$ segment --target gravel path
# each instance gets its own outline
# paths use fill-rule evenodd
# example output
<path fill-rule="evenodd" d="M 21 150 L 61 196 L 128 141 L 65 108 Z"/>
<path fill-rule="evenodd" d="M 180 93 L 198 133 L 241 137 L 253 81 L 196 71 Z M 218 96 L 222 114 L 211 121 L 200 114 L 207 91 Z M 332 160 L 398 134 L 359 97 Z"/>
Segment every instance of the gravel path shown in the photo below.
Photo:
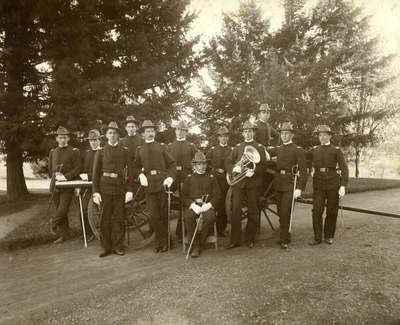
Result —
<path fill-rule="evenodd" d="M 345 211 L 345 228 L 339 219 L 335 243 L 331 246 L 325 244 L 317 247 L 309 247 L 308 242 L 312 236 L 310 211 L 312 206 L 298 204 L 293 225 L 293 245 L 289 252 L 284 252 L 275 243 L 279 235 L 272 231 L 264 220 L 260 239 L 252 250 L 242 247 L 231 251 L 207 249 L 199 259 L 186 261 L 180 247 L 168 253 L 155 255 L 150 248 L 129 252 L 125 257 L 112 256 L 102 259 L 97 257 L 100 250 L 97 243 L 93 243 L 85 250 L 80 241 L 72 241 L 59 246 L 42 246 L 0 255 L 0 324 L 252 324 L 400 324 L 400 253 L 399 249 L 400 220 L 349 212 Z M 393 190 L 355 194 L 346 197 L 345 205 L 400 213 L 400 189 Z M 272 217 L 273 223 L 277 222 L 276 217 Z"/>

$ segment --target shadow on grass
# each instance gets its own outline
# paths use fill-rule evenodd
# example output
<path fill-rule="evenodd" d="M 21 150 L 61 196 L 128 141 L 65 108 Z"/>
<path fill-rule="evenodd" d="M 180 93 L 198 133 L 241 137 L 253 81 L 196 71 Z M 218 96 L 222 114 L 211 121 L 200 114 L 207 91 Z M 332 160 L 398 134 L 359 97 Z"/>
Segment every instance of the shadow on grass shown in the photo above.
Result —
<path fill-rule="evenodd" d="M 0 240 L 0 250 L 13 250 L 20 249 L 35 245 L 40 245 L 52 243 L 56 239 L 55 236 L 50 233 L 50 225 L 49 216 L 54 215 L 54 208 L 52 204 L 48 216 L 47 212 L 50 195 L 35 194 L 27 200 L 20 203 L 10 204 L 9 211 L 15 211 L 11 213 L 19 212 L 23 213 L 23 210 L 34 205 L 40 205 L 40 210 L 26 222 L 18 227 L 4 238 Z M 69 211 L 69 225 L 70 229 L 68 239 L 76 238 L 81 235 L 80 217 L 78 211 L 78 204 L 76 199 L 74 199 L 71 204 Z M 21 209 L 17 210 L 14 204 L 20 205 Z"/>

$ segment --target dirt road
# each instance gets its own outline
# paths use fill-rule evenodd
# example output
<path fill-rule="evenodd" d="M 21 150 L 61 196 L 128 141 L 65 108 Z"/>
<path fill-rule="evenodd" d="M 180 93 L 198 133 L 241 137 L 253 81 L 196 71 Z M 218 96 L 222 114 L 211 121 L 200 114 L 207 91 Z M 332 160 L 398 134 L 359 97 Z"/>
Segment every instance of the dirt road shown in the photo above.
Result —
<path fill-rule="evenodd" d="M 61 246 L 44 246 L 3 254 L 0 258 L 0 324 L 251 324 L 400 324 L 400 219 L 395 219 L 345 212 L 345 229 L 339 220 L 335 243 L 331 246 L 325 244 L 318 247 L 310 247 L 308 243 L 312 236 L 310 205 L 299 205 L 296 209 L 296 217 L 293 224 L 293 244 L 290 251 L 284 252 L 275 243 L 279 235 L 271 231 L 264 220 L 261 239 L 253 249 L 242 247 L 234 250 L 208 249 L 199 259 L 186 261 L 179 246 L 169 253 L 155 255 L 150 248 L 129 252 L 125 257 L 112 256 L 102 259 L 98 258 L 99 248 L 97 243 L 93 243 L 85 250 L 80 241 L 69 242 Z M 400 212 L 400 189 L 356 194 L 346 197 L 346 205 L 368 208 L 396 213 Z M 278 220 L 272 216 L 275 225 Z"/>

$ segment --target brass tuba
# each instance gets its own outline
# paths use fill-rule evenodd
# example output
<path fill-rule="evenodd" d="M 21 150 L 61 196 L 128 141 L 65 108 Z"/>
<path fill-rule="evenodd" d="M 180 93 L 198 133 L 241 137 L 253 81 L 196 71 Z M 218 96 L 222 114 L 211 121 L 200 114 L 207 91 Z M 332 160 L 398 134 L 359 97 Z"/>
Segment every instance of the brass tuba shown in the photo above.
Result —
<path fill-rule="evenodd" d="M 260 162 L 261 158 L 259 153 L 256 148 L 250 145 L 245 146 L 243 154 L 241 158 L 235 165 L 241 167 L 241 172 L 233 174 L 229 173 L 226 174 L 227 183 L 231 186 L 235 185 L 246 177 L 246 172 L 249 170 L 255 171 L 256 165 Z"/>

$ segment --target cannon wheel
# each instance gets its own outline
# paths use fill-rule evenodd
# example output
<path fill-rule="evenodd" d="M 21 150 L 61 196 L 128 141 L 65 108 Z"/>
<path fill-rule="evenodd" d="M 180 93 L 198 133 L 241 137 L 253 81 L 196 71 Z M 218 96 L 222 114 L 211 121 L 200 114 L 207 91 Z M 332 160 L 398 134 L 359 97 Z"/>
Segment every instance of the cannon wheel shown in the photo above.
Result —
<path fill-rule="evenodd" d="M 127 244 L 134 249 L 145 247 L 153 241 L 155 237 L 155 235 L 151 229 L 149 223 L 149 215 L 145 208 L 145 203 L 144 199 L 141 199 L 125 206 L 125 227 Z M 88 217 L 90 226 L 95 236 L 99 240 L 100 238 L 100 223 L 102 206 L 98 207 L 91 199 L 88 206 Z"/>
<path fill-rule="evenodd" d="M 276 202 L 275 198 L 276 194 L 272 186 L 272 181 L 266 187 L 264 192 L 260 199 L 260 208 L 263 213 L 267 216 L 267 211 L 271 212 L 275 215 L 278 215 L 276 206 Z M 233 202 L 233 190 L 231 186 L 228 190 L 225 200 L 225 208 L 227 216 L 228 222 L 229 224 L 231 219 L 232 214 Z M 242 209 L 241 217 L 243 221 L 243 219 L 247 218 L 247 210 L 246 203 Z M 267 219 L 271 226 L 273 228 L 268 217 Z M 274 205 L 274 208 L 271 206 Z"/>

